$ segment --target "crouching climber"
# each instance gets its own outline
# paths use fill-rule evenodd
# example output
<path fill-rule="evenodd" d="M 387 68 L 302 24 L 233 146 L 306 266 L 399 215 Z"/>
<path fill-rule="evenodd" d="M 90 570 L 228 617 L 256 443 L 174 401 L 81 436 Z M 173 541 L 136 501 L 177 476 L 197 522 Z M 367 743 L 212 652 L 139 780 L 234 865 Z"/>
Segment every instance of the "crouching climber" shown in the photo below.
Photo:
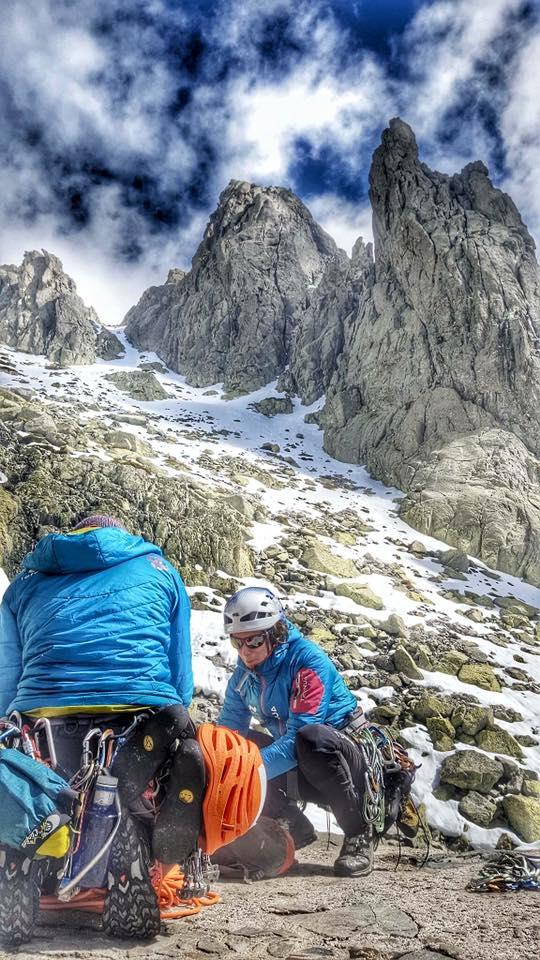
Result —
<path fill-rule="evenodd" d="M 224 628 L 238 654 L 238 664 L 228 684 L 219 723 L 246 735 L 253 717 L 271 733 L 249 732 L 260 746 L 269 783 L 263 815 L 282 821 L 290 833 L 298 850 L 317 839 L 313 827 L 298 805 L 297 799 L 330 808 L 345 836 L 333 868 L 336 876 L 361 878 L 372 871 L 375 839 L 393 823 L 414 779 L 414 765 L 379 731 L 371 726 L 327 654 L 307 638 L 286 617 L 281 602 L 270 589 L 248 586 L 231 597 L 224 609 Z M 386 816 L 384 803 L 385 781 L 387 785 Z"/>
<path fill-rule="evenodd" d="M 118 520 L 101 514 L 86 517 L 69 532 L 44 536 L 23 562 L 23 569 L 7 589 L 0 607 L 0 714 L 10 715 L 31 740 L 34 725 L 47 721 L 56 754 L 55 770 L 67 783 L 80 768 L 82 745 L 103 742 L 103 760 L 112 760 L 111 775 L 117 779 L 122 808 L 120 824 L 111 847 L 104 912 L 104 928 L 112 935 L 150 936 L 159 930 L 159 910 L 148 870 L 152 856 L 166 863 L 182 863 L 195 850 L 200 832 L 205 775 L 203 759 L 187 709 L 193 690 L 189 600 L 181 577 L 156 545 L 129 533 Z M 0 911 L 0 935 L 11 935 L 10 904 L 30 902 L 35 895 L 37 872 L 28 866 L 28 857 L 4 844 L 0 849 L 0 899 L 6 908 Z M 155 818 L 149 817 L 142 794 L 156 772 L 160 770 L 161 802 Z M 34 918 L 29 915 L 27 934 L 21 921 L 19 939 L 30 933 Z M 123 732 L 129 727 L 132 733 L 122 747 Z"/>

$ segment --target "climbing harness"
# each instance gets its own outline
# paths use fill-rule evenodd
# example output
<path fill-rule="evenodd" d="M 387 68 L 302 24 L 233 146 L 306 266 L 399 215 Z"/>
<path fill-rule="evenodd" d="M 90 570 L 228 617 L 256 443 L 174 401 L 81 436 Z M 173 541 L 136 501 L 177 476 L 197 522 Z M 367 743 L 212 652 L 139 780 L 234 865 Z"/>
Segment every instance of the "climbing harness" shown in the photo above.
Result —
<path fill-rule="evenodd" d="M 498 892 L 522 890 L 540 890 L 540 849 L 532 849 L 522 852 L 516 851 L 500 853 L 488 860 L 481 868 L 477 876 L 468 883 L 467 890 L 474 892 Z"/>
<path fill-rule="evenodd" d="M 99 778 L 109 775 L 110 767 L 118 750 L 148 717 L 150 713 L 139 713 L 128 727 L 117 733 L 111 728 L 92 727 L 84 738 L 81 751 L 81 766 L 69 782 L 76 795 L 73 805 L 71 827 L 71 842 L 60 873 L 60 884 L 56 894 L 41 896 L 41 908 L 50 911 L 74 909 L 98 913 L 103 911 L 106 890 L 100 887 L 83 887 L 84 877 L 108 854 L 120 825 L 121 805 L 117 793 L 114 801 L 115 821 L 111 832 L 92 858 L 80 869 L 75 869 L 95 788 Z M 220 902 L 220 896 L 210 891 L 210 886 L 219 876 L 219 868 L 212 864 L 208 855 L 198 850 L 186 861 L 184 873 L 176 865 L 165 873 L 161 864 L 156 862 L 150 872 L 159 905 L 162 919 L 175 919 L 199 913 L 203 908 Z M 55 769 L 57 761 L 51 725 L 48 719 L 41 718 L 31 724 L 25 722 L 20 714 L 14 712 L 9 719 L 0 721 L 0 749 L 9 744 L 33 759 Z M 157 808 L 157 798 L 164 774 L 161 770 L 144 794 L 145 803 L 155 815 Z"/>

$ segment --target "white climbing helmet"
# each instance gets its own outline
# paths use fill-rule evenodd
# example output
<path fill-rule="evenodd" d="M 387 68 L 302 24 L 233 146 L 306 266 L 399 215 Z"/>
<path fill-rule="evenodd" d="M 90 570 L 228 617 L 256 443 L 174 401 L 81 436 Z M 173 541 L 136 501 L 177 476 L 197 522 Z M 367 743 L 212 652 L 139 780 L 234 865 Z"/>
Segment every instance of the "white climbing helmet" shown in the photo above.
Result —
<path fill-rule="evenodd" d="M 262 631 L 272 628 L 278 622 L 285 619 L 285 612 L 280 600 L 269 589 L 260 587 L 246 587 L 236 592 L 227 602 L 224 609 L 224 628 L 226 634 L 248 633 L 258 629 Z"/>

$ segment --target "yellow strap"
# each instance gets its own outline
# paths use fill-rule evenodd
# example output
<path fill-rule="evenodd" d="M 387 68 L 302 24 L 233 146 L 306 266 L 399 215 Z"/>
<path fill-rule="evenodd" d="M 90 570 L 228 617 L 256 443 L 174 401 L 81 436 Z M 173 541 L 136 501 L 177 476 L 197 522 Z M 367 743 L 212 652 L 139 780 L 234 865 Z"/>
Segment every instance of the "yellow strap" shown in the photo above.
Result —
<path fill-rule="evenodd" d="M 83 534 L 90 531 L 98 529 L 98 527 L 94 526 L 89 526 L 87 527 L 75 530 L 68 531 L 67 535 L 76 535 Z"/>
<path fill-rule="evenodd" d="M 119 704 L 89 705 L 80 704 L 75 706 L 44 707 L 24 711 L 25 715 L 38 718 L 53 718 L 81 714 L 91 714 L 128 713 L 143 709 L 142 705 Z"/>

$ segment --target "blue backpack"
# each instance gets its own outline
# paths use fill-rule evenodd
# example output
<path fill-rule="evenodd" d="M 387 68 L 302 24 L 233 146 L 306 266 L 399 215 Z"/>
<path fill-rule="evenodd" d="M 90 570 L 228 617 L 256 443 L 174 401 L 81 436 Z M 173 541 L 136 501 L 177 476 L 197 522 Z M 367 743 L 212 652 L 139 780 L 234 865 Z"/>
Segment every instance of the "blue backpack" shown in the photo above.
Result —
<path fill-rule="evenodd" d="M 0 749 L 0 843 L 27 853 L 31 859 L 41 844 L 60 827 L 69 822 L 71 805 L 77 795 L 65 780 L 45 765 L 13 748 Z"/>

